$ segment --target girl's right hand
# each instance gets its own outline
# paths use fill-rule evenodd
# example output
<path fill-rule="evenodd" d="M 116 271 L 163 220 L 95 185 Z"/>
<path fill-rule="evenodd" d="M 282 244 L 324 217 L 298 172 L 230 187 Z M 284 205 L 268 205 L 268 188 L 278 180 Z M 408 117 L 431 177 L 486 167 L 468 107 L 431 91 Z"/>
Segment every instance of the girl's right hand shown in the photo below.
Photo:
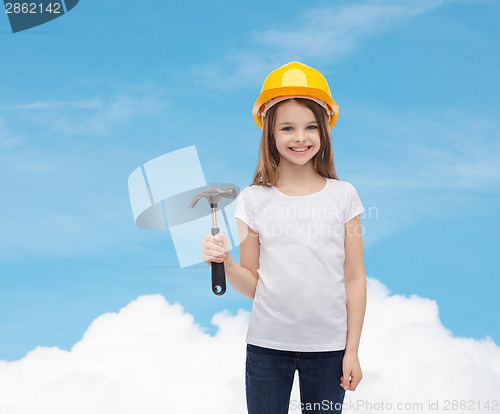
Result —
<path fill-rule="evenodd" d="M 214 236 L 210 233 L 206 235 L 205 239 L 202 241 L 201 252 L 201 256 L 203 260 L 207 265 L 211 266 L 211 262 L 223 262 L 227 255 L 225 253 L 230 250 L 229 239 L 225 234 L 219 232 L 219 233 Z"/>

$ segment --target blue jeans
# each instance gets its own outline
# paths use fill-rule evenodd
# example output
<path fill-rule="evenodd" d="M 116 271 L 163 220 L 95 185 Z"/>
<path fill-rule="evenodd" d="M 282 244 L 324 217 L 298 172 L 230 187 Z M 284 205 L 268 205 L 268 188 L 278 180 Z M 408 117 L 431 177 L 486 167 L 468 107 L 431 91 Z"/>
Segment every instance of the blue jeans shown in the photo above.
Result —
<path fill-rule="evenodd" d="M 298 369 L 300 394 L 300 405 L 303 414 L 322 413 L 341 413 L 345 390 L 340 386 L 342 373 L 342 363 L 345 350 L 318 352 L 297 352 L 277 350 L 247 344 L 245 383 L 248 414 L 288 414 L 290 398 L 295 373 Z M 299 408 L 299 402 L 294 405 Z"/>

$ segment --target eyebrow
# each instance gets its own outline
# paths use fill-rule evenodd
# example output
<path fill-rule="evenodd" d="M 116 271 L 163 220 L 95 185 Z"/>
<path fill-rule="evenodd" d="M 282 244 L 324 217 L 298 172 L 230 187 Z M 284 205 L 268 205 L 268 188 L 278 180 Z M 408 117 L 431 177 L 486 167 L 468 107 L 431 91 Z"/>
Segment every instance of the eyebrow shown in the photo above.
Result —
<path fill-rule="evenodd" d="M 278 125 L 278 126 L 290 124 L 288 125 L 295 125 L 293 124 L 295 123 L 291 122 L 285 121 L 287 122 L 282 122 L 276 125 Z M 317 123 L 315 119 L 314 121 L 310 121 L 306 123 L 308 124 Z"/>

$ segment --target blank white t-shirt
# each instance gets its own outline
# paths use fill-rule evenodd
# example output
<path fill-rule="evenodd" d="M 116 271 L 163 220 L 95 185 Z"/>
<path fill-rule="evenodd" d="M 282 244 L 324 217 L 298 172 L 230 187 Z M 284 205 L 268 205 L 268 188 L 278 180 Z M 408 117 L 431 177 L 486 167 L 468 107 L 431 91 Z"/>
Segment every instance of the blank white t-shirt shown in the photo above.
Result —
<path fill-rule="evenodd" d="M 244 188 L 237 199 L 235 217 L 240 219 L 259 235 L 260 248 L 259 275 L 246 339 L 247 343 L 268 348 L 300 352 L 315 351 L 331 351 L 345 349 L 347 329 L 346 297 L 343 278 L 345 223 L 364 211 L 361 201 L 353 185 L 345 181 L 326 178 L 326 186 L 318 192 L 303 196 L 287 196 L 274 187 L 252 185 Z"/>

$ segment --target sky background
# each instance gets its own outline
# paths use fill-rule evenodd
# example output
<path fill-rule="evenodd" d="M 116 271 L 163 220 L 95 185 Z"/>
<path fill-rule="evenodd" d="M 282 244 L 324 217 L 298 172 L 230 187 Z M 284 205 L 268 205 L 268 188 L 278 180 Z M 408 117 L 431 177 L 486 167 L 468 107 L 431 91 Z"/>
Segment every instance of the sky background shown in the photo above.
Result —
<path fill-rule="evenodd" d="M 465 343 L 486 356 L 471 369 L 492 368 L 492 384 L 500 385 L 499 273 L 497 263 L 500 197 L 499 47 L 498 0 L 330 1 L 182 2 L 82 1 L 69 13 L 44 25 L 13 35 L 6 14 L 0 20 L 1 74 L 0 99 L 0 357 L 0 383 L 14 384 L 13 378 L 39 371 L 40 363 L 20 375 L 14 361 L 27 363 L 31 351 L 47 363 L 55 355 L 74 356 L 75 347 L 103 331 L 90 328 L 102 318 L 119 321 L 120 310 L 136 311 L 146 319 L 155 315 L 168 332 L 172 325 L 188 326 L 179 335 L 202 337 L 193 352 L 204 352 L 203 344 L 234 347 L 235 358 L 243 358 L 245 324 L 253 303 L 230 288 L 222 298 L 210 291 L 210 269 L 204 263 L 180 270 L 169 231 L 144 231 L 134 225 L 126 180 L 134 169 L 155 157 L 195 144 L 207 182 L 229 182 L 243 188 L 251 183 L 257 162 L 260 132 L 250 113 L 266 76 L 274 69 L 296 59 L 319 70 L 326 78 L 339 108 L 339 119 L 331 133 L 337 177 L 354 185 L 367 212 L 362 217 L 366 274 L 371 282 L 374 313 L 366 317 L 360 348 L 362 369 L 376 373 L 375 358 L 383 325 L 393 346 L 421 319 L 423 325 L 437 328 L 422 331 L 415 341 L 401 344 L 414 350 L 431 343 L 441 344 L 443 350 Z M 213 318 L 227 328 L 228 342 L 220 342 L 221 328 Z M 135 331 L 116 328 L 123 339 Z M 12 399 L 12 414 L 24 398 Z M 366 379 L 366 391 L 379 396 Z M 226 378 L 243 376 L 242 368 Z M 409 317 L 396 323 L 400 312 Z M 230 252 L 239 262 L 239 249 Z"/>

